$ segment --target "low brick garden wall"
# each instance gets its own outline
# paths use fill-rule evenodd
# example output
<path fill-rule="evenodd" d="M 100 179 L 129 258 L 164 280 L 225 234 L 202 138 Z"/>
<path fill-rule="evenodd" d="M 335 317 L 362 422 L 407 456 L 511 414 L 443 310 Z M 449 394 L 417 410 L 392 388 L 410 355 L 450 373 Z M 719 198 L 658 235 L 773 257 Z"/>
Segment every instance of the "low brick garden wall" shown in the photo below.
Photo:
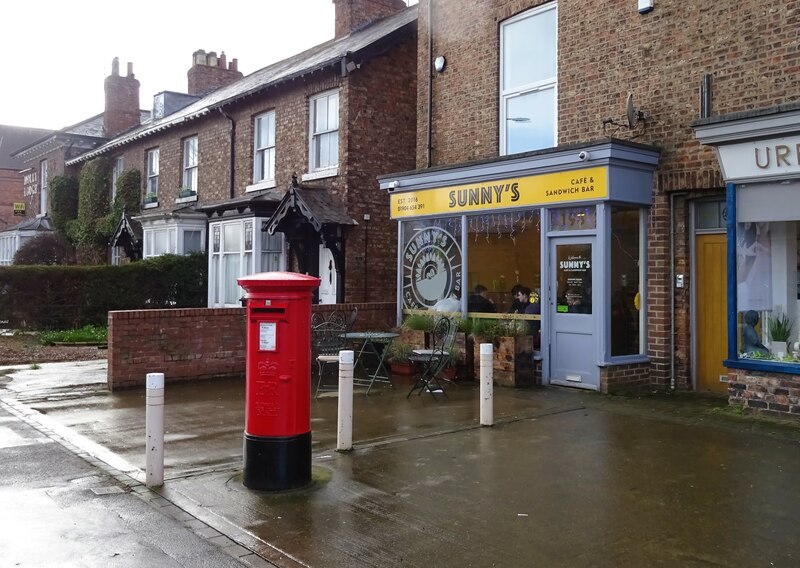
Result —
<path fill-rule="evenodd" d="M 246 309 L 242 308 L 195 308 L 181 309 L 115 311 L 109 312 L 108 327 L 108 386 L 110 390 L 143 386 L 148 372 L 163 372 L 167 382 L 227 377 L 244 377 L 246 349 L 245 320 Z M 394 302 L 321 305 L 312 305 L 312 312 L 330 313 L 337 310 L 348 313 L 356 307 L 359 311 L 353 330 L 386 330 L 395 326 L 396 306 Z"/>
<path fill-rule="evenodd" d="M 728 378 L 729 404 L 734 405 L 741 405 L 748 410 L 763 413 L 786 416 L 790 415 L 795 418 L 800 417 L 800 377 L 793 375 L 736 369 L 729 369 Z"/>

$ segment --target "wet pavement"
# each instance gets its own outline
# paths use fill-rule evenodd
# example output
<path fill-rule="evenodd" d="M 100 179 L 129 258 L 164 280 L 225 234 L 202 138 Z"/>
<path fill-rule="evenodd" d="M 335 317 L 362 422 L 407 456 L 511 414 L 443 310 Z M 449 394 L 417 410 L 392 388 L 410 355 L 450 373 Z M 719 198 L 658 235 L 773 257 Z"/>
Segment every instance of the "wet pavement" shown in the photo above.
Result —
<path fill-rule="evenodd" d="M 396 390 L 384 388 L 354 397 L 353 452 L 335 453 L 337 398 L 328 394 L 312 401 L 313 485 L 307 489 L 275 493 L 248 491 L 241 482 L 244 380 L 170 384 L 166 386 L 165 486 L 158 492 L 165 500 L 252 552 L 279 566 L 347 567 L 354 566 L 800 566 L 800 426 L 737 416 L 724 400 L 687 395 L 622 398 L 556 388 L 495 389 L 495 427 L 479 427 L 478 391 L 472 383 L 447 388 L 448 398 L 436 401 L 428 394 L 405 399 L 409 379 L 395 378 Z M 19 370 L 0 382 L 0 399 L 50 424 L 72 443 L 141 482 L 144 465 L 144 390 L 107 392 L 102 361 Z"/>

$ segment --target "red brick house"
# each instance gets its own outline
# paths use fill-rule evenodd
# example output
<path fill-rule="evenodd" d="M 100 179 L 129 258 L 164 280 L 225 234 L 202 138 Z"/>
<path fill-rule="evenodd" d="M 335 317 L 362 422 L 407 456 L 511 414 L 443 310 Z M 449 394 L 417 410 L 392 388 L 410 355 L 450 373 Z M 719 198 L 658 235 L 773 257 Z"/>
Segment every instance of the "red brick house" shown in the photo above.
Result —
<path fill-rule="evenodd" d="M 228 63 L 224 54 L 196 52 L 189 72 L 189 94 L 167 93 L 157 95 L 151 120 L 66 163 L 74 168 L 96 156 L 106 156 L 121 168 L 138 168 L 143 174 L 143 213 L 122 221 L 114 243 L 128 245 L 130 255 L 136 255 L 132 245 L 142 244 L 141 256 L 208 250 L 209 260 L 209 307 L 238 305 L 241 294 L 236 277 L 268 270 L 287 269 L 322 276 L 320 303 L 376 301 L 385 297 L 395 280 L 396 236 L 389 218 L 385 192 L 380 191 L 375 177 L 382 171 L 413 168 L 416 138 L 416 7 L 407 8 L 402 0 L 336 0 L 336 38 L 243 77 L 235 59 Z"/>
<path fill-rule="evenodd" d="M 769 357 L 767 349 L 754 354 L 743 347 L 744 313 L 741 284 L 736 305 L 737 239 L 746 223 L 758 223 L 761 236 L 772 226 L 771 283 L 761 280 L 762 297 L 752 305 L 762 318 L 753 333 L 768 343 L 767 320 L 782 311 L 795 325 L 787 345 L 797 347 L 798 314 L 797 299 L 799 199 L 790 191 L 800 172 L 795 141 L 797 111 L 800 59 L 796 29 L 797 10 L 791 3 L 717 2 L 710 5 L 666 0 L 593 4 L 574 0 L 419 1 L 417 170 L 381 175 L 381 187 L 390 192 L 392 217 L 400 222 L 398 296 L 405 311 L 430 307 L 442 299 L 455 299 L 468 314 L 470 289 L 485 286 L 498 312 L 510 309 L 512 285 L 527 286 L 538 301 L 532 313 L 517 315 L 532 325 L 541 349 L 544 382 L 606 391 L 634 388 L 679 388 L 726 393 L 733 378 L 738 402 L 756 373 L 770 373 L 778 391 L 754 405 L 770 410 L 800 412 L 800 403 L 781 382 L 799 373 L 798 357 L 785 348 L 782 359 L 768 365 L 753 357 Z M 723 171 L 710 145 L 722 151 L 737 144 L 745 149 L 732 163 L 752 163 L 752 172 Z M 750 194 L 740 184 L 767 183 Z"/>

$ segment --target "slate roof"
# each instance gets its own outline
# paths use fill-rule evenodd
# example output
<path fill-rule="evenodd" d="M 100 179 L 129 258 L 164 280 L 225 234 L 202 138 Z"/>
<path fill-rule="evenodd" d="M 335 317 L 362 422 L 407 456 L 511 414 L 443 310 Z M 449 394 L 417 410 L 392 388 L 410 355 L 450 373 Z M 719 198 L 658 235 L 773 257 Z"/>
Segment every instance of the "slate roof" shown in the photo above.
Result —
<path fill-rule="evenodd" d="M 30 144 L 44 137 L 52 135 L 54 131 L 45 129 L 0 125 L 0 169 L 6 169 L 20 171 L 26 168 L 24 161 L 11 155 L 21 148 Z"/>
<path fill-rule="evenodd" d="M 205 115 L 221 107 L 271 87 L 334 65 L 339 65 L 345 57 L 358 63 L 359 57 L 410 25 L 415 25 L 417 18 L 417 4 L 397 14 L 380 20 L 344 37 L 326 42 L 291 57 L 268 66 L 230 84 L 213 91 L 198 101 L 166 117 L 151 122 L 120 136 L 100 147 L 68 161 L 67 165 L 75 164 L 135 140 Z"/>
<path fill-rule="evenodd" d="M 356 221 L 350 217 L 341 201 L 327 190 L 320 188 L 306 188 L 293 185 L 285 195 L 270 218 L 261 229 L 273 235 L 276 231 L 282 231 L 282 220 L 300 216 L 311 224 L 317 232 L 321 232 L 324 225 L 358 225 Z"/>
<path fill-rule="evenodd" d="M 52 222 L 50 218 L 46 216 L 41 217 L 37 216 L 37 217 L 26 219 L 16 225 L 0 232 L 29 231 L 46 232 L 55 230 L 54 229 Z"/>

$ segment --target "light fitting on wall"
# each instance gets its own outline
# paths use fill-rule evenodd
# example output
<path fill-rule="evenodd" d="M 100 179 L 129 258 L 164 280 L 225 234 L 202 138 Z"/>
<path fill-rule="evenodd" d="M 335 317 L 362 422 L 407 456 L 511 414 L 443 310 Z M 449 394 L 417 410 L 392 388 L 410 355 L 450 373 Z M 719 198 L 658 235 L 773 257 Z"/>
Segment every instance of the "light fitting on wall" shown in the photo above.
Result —
<path fill-rule="evenodd" d="M 434 63 L 434 68 L 436 71 L 442 73 L 446 66 L 446 58 L 443 56 L 439 56 L 435 58 Z"/>

